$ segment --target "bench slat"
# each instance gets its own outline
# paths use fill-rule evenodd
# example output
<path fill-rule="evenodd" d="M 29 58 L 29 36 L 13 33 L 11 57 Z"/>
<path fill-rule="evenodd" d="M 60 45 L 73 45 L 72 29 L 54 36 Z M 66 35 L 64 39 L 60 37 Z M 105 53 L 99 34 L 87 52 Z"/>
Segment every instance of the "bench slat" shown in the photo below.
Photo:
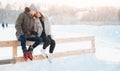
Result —
<path fill-rule="evenodd" d="M 0 65 L 4 64 L 8 64 L 15 63 L 15 59 L 6 59 L 4 60 L 0 60 Z"/>
<path fill-rule="evenodd" d="M 57 39 L 55 40 L 57 44 L 58 43 L 68 43 L 78 41 L 90 41 L 88 40 L 94 41 L 95 37 L 94 39 L 94 36 L 88 36 L 84 37 L 76 37 L 78 38 L 75 37 L 71 38 L 67 38 Z M 14 45 L 15 44 L 18 46 L 20 46 L 20 42 L 16 40 L 13 40 L 9 41 L 0 41 L 0 47 L 10 47 Z M 28 42 L 27 40 L 26 45 L 30 45 L 34 43 L 35 42 L 29 41 Z"/>
<path fill-rule="evenodd" d="M 94 53 L 94 49 L 84 49 L 82 50 L 77 50 L 69 51 L 59 52 L 55 52 L 53 55 L 54 58 L 62 57 L 74 55 L 86 54 L 90 53 Z M 40 60 L 44 59 L 42 55 L 40 54 L 36 55 L 33 56 L 34 60 Z M 23 62 L 24 61 L 23 57 L 17 57 L 15 58 L 16 62 Z"/>

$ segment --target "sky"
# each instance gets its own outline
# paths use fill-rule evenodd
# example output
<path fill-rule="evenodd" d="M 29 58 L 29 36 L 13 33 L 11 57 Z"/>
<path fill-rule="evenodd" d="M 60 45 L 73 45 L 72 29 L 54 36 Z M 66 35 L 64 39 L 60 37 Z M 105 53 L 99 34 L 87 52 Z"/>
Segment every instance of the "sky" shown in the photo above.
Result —
<path fill-rule="evenodd" d="M 41 2 L 53 4 L 58 4 L 63 5 L 63 4 L 77 7 L 83 7 L 96 6 L 94 7 L 99 6 L 120 6 L 120 0 L 0 0 L 3 4 L 4 2 L 4 5 L 8 3 L 12 4 L 16 2 L 18 5 L 21 5 L 25 3 L 34 3 Z"/>

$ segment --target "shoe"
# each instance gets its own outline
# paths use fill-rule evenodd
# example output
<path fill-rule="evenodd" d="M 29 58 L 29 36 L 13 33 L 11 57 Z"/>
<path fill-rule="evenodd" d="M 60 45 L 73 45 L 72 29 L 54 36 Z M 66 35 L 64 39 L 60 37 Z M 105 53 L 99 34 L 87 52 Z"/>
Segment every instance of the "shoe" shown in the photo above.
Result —
<path fill-rule="evenodd" d="M 29 59 L 32 60 L 33 60 L 33 54 L 32 56 L 33 51 L 33 47 L 30 45 L 28 49 L 28 50 L 27 54 Z"/>
<path fill-rule="evenodd" d="M 45 53 L 45 49 L 41 49 L 41 55 L 45 58 L 47 58 L 47 55 Z"/>
<path fill-rule="evenodd" d="M 52 63 L 52 53 L 49 53 L 47 56 L 49 62 Z"/>
<path fill-rule="evenodd" d="M 28 52 L 29 50 L 32 55 L 33 52 L 33 48 L 31 44 L 28 49 Z"/>
<path fill-rule="evenodd" d="M 23 53 L 23 57 L 26 62 L 28 59 L 28 57 L 27 50 L 24 50 Z"/>
<path fill-rule="evenodd" d="M 32 60 L 33 60 L 33 56 L 29 50 L 27 53 L 29 59 Z"/>

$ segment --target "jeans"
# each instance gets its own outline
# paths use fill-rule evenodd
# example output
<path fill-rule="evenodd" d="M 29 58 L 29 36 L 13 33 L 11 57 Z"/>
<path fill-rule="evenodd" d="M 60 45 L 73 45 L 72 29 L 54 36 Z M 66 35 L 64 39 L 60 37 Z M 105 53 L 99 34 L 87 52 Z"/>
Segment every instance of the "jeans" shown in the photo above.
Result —
<path fill-rule="evenodd" d="M 36 42 L 32 45 L 33 49 L 39 45 L 42 41 L 43 39 L 41 37 L 37 37 L 27 38 L 23 36 L 20 36 L 18 40 L 21 42 L 22 49 L 23 51 L 28 49 L 26 47 L 26 43 L 27 39 L 29 41 L 34 41 Z"/>

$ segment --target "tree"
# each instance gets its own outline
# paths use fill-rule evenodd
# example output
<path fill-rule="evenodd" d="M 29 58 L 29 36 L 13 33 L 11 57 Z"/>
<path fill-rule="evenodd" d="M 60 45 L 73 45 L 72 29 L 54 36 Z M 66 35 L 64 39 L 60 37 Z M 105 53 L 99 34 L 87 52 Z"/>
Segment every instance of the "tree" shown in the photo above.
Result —
<path fill-rule="evenodd" d="M 2 8 L 2 2 L 0 2 L 0 8 Z"/>
<path fill-rule="evenodd" d="M 120 21 L 120 8 L 118 11 L 118 16 Z"/>
<path fill-rule="evenodd" d="M 6 7 L 7 10 L 12 10 L 12 5 L 11 4 L 7 4 Z"/>

